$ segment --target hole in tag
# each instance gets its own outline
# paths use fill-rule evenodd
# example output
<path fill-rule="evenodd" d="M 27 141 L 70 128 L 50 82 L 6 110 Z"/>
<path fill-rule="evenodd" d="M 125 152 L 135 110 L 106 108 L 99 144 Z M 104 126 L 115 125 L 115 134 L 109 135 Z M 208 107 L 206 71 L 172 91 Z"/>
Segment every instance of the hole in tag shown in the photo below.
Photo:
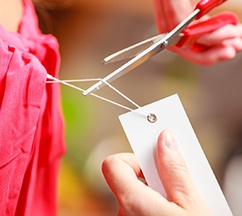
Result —
<path fill-rule="evenodd" d="M 157 120 L 157 118 L 155 114 L 151 113 L 147 116 L 148 121 L 151 123 L 155 123 Z"/>

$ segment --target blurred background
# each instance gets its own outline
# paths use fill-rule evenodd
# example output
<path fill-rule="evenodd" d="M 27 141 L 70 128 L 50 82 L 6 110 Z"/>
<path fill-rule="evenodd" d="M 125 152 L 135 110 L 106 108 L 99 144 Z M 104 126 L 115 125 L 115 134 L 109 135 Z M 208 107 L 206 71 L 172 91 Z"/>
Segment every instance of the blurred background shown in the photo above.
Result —
<path fill-rule="evenodd" d="M 242 158 L 242 92 L 242 54 L 238 54 L 234 60 L 209 67 L 203 67 L 192 64 L 169 52 L 165 51 L 116 81 L 112 84 L 118 89 L 138 104 L 142 106 L 173 94 L 178 93 L 208 159 L 235 215 L 242 215 L 242 211 L 240 201 L 242 197 Z M 152 0 L 115 0 L 46 0 L 36 5 L 42 30 L 46 33 L 53 33 L 59 40 L 62 59 L 60 74 L 60 79 L 76 79 L 104 77 L 118 67 L 122 62 L 104 66 L 100 65 L 103 58 L 114 52 L 140 41 L 157 34 Z M 58 216 L 74 216 L 78 215 L 91 216 L 112 216 L 117 214 L 117 204 L 113 196 L 107 187 L 101 173 L 101 163 L 106 156 L 117 152 L 131 151 L 118 119 L 118 115 L 125 113 L 125 110 L 92 97 L 83 97 L 82 93 L 62 85 L 62 107 L 66 125 L 66 138 L 67 152 L 62 161 L 58 192 Z M 216 11 L 229 10 L 233 11 L 242 19 L 241 8 L 242 4 L 241 0 L 231 0 Z M 128 106 L 130 105 L 107 87 L 97 92 L 101 95 Z M 94 83 L 78 83 L 79 86 L 85 89 Z"/>

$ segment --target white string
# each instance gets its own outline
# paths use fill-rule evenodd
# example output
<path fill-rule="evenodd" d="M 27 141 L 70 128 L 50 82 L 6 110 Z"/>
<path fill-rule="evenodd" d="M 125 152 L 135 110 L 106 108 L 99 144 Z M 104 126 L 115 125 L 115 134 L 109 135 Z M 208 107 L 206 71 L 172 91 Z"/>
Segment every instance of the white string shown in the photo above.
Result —
<path fill-rule="evenodd" d="M 141 107 L 136 103 L 129 98 L 125 95 L 122 93 L 117 89 L 109 83 L 103 80 L 100 80 L 112 89 L 121 96 L 128 101 L 141 110 L 148 116 L 151 114 L 149 113 Z"/>
<path fill-rule="evenodd" d="M 54 80 L 52 81 L 45 81 L 48 83 L 60 83 L 75 89 L 82 92 L 85 91 L 85 90 L 69 83 L 64 81 L 65 80 L 60 80 L 48 74 L 47 73 L 47 78 L 50 79 Z M 134 110 L 126 106 L 120 104 L 108 99 L 93 93 L 89 94 L 97 98 L 112 104 L 120 107 L 130 111 L 132 111 Z M 102 80 L 100 79 L 95 79 L 96 81 L 98 80 Z"/>
<path fill-rule="evenodd" d="M 82 92 L 85 91 L 85 90 L 69 83 L 74 82 L 84 82 L 97 81 L 101 81 L 104 83 L 118 94 L 125 99 L 141 110 L 149 117 L 151 114 L 149 113 L 132 100 L 122 93 L 109 83 L 100 78 L 83 79 L 67 80 L 60 80 L 48 74 L 47 73 L 47 78 L 52 80 L 47 80 L 46 83 L 61 83 L 77 90 Z M 90 94 L 90 95 L 115 105 L 130 111 L 132 111 L 134 110 L 130 108 L 113 101 L 98 95 L 93 93 Z"/>
<path fill-rule="evenodd" d="M 47 80 L 46 83 L 59 83 L 61 82 L 59 81 L 68 83 L 79 82 L 85 82 L 100 81 L 101 79 L 102 78 L 98 78 L 82 79 L 76 79 L 72 80 L 74 79 L 68 80 L 70 79 L 66 80 L 61 80 L 57 79 L 52 76 L 48 74 L 47 77 L 49 79 L 53 79 L 51 80 Z"/>

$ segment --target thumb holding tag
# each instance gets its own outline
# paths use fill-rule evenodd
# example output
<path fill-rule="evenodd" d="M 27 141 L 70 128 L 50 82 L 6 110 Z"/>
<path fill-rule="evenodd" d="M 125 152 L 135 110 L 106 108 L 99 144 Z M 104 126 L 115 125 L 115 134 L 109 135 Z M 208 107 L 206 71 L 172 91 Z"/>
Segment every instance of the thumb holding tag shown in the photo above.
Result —
<path fill-rule="evenodd" d="M 167 196 L 167 200 L 174 203 L 182 208 L 187 211 L 188 215 L 210 215 L 209 211 L 205 203 L 200 196 L 195 188 L 193 181 L 188 168 L 184 159 L 178 148 L 177 142 L 172 132 L 168 130 L 164 130 L 159 136 L 158 138 L 156 150 L 156 162 L 157 170 L 166 192 Z"/>

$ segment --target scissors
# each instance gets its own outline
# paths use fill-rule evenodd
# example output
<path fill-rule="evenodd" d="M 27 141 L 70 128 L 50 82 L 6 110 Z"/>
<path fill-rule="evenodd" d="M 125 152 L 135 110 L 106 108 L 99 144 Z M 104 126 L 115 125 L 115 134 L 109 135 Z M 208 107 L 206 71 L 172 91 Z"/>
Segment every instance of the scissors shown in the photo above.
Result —
<path fill-rule="evenodd" d="M 104 59 L 103 64 L 105 64 L 129 58 L 132 58 L 120 67 L 92 86 L 82 93 L 85 96 L 90 94 L 123 75 L 132 70 L 149 59 L 163 50 L 168 46 L 175 45 L 180 47 L 186 44 L 190 45 L 194 50 L 199 51 L 206 49 L 206 47 L 200 45 L 195 43 L 197 38 L 203 34 L 209 32 L 213 31 L 220 28 L 225 25 L 230 24 L 236 25 L 238 21 L 237 17 L 231 13 L 223 13 L 208 20 L 203 22 L 188 26 L 194 19 L 199 19 L 213 9 L 228 0 L 202 0 L 198 2 L 198 3 L 192 13 L 188 16 L 180 23 L 173 29 L 169 32 L 164 34 L 160 34 L 151 38 L 145 40 L 134 45 L 117 52 L 109 56 Z"/>

